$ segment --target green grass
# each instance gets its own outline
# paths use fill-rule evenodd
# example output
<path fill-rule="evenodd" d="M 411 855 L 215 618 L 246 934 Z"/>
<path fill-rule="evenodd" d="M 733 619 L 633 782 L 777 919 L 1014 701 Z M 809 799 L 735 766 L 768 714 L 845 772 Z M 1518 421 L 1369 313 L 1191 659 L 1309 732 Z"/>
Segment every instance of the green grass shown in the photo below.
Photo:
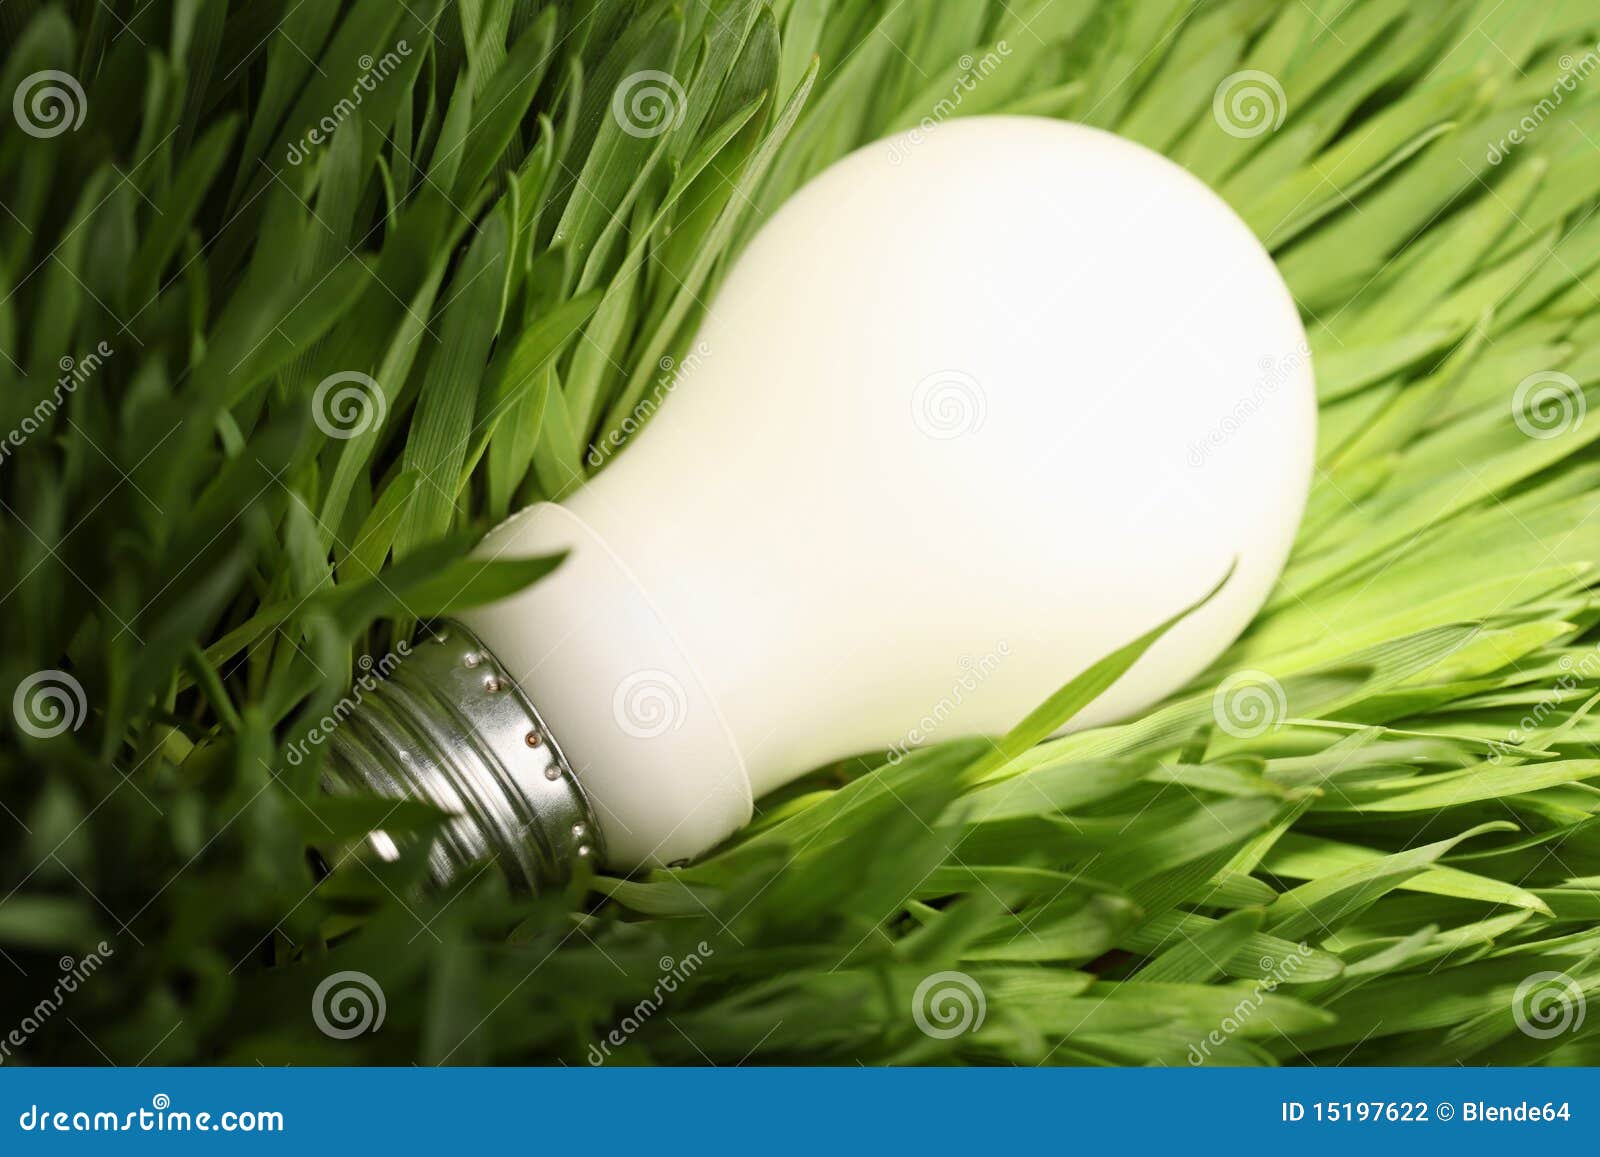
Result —
<path fill-rule="evenodd" d="M 1600 986 L 1597 594 L 1600 346 L 1600 19 L 1591 0 L 1125 0 L 573 0 L 9 2 L 0 13 L 7 48 L 0 96 L 47 68 L 81 85 L 83 122 L 46 137 L 0 123 L 0 430 L 23 431 L 0 462 L 0 691 L 59 670 L 83 689 L 63 731 L 0 714 L 0 1034 L 36 1018 L 5 1063 L 586 1062 L 606 1038 L 610 1063 L 1597 1063 L 1600 1017 L 1559 1016 Z M 1113 129 L 1173 156 L 1222 192 L 1271 247 L 1307 318 L 1322 401 L 1320 465 L 1296 553 L 1267 609 L 1210 674 L 1144 718 L 1043 743 L 1097 675 L 1063 691 L 999 748 L 978 739 L 818 771 L 764 805 L 753 828 L 699 864 L 632 880 L 580 879 L 564 896 L 511 897 L 493 869 L 427 893 L 417 855 L 387 865 L 345 856 L 320 884 L 307 851 L 354 839 L 383 811 L 320 795 L 318 757 L 291 764 L 287 747 L 415 623 L 532 581 L 538 565 L 465 563 L 473 538 L 509 509 L 571 491 L 670 358 L 681 358 L 728 262 L 767 214 L 811 175 L 858 144 L 930 119 L 1001 111 L 1060 116 Z M 366 972 L 385 995 L 382 1027 L 340 1040 L 318 1031 L 312 993 L 339 970 Z M 619 82 L 649 69 L 682 86 L 670 132 L 632 136 L 610 109 Z M 347 373 L 374 418 L 357 437 L 328 437 L 327 377 Z M 918 1029 L 960 1011 L 923 983 L 943 971 L 985 1015 L 951 1036 Z M 1262 72 L 1268 124 L 1233 120 L 1224 78 Z M 100 968 L 40 1017 L 64 965 L 94 952 Z M 1260 724 L 1214 698 L 1220 685 L 1266 708 Z M 419 807 L 386 819 L 398 831 L 436 822 Z M 332 139 L 303 143 L 324 116 Z"/>

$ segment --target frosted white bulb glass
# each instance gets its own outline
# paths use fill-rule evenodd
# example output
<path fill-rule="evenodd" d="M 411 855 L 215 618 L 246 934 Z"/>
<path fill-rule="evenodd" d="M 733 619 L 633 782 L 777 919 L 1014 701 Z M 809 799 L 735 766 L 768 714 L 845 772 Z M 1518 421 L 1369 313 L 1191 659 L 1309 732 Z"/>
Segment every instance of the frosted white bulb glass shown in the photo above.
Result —
<path fill-rule="evenodd" d="M 485 556 L 572 552 L 552 576 L 513 598 L 464 616 L 541 711 L 588 793 L 613 867 L 671 862 L 703 852 L 751 818 L 753 799 L 830 758 L 1006 729 L 1067 679 L 1201 596 L 1238 560 L 1226 589 L 1141 658 L 1074 726 L 1124 718 L 1173 692 L 1217 657 L 1259 609 L 1287 557 L 1307 495 L 1314 448 L 1315 392 L 1298 311 L 1267 253 L 1226 203 L 1184 170 L 1149 150 L 1100 131 L 1041 118 L 972 118 L 861 149 L 813 179 L 768 220 L 732 267 L 649 426 L 564 505 L 540 504 L 513 516 L 485 539 Z"/>

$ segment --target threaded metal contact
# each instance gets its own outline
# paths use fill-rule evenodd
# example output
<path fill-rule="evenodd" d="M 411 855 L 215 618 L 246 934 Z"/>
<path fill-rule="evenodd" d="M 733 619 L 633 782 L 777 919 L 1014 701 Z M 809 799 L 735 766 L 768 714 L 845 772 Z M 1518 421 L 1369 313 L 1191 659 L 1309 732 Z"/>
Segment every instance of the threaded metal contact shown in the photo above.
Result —
<path fill-rule="evenodd" d="M 391 799 L 419 798 L 452 816 L 429 849 L 430 875 L 444 883 L 470 864 L 489 859 L 502 868 L 515 887 L 535 891 L 566 881 L 577 863 L 601 859 L 599 833 L 589 804 L 558 744 L 533 705 L 482 642 L 459 623 L 446 622 L 425 638 L 381 681 L 370 687 L 330 737 L 324 785 L 334 793 L 366 791 Z M 377 855 L 392 859 L 399 853 L 396 840 L 377 830 L 367 840 Z"/>

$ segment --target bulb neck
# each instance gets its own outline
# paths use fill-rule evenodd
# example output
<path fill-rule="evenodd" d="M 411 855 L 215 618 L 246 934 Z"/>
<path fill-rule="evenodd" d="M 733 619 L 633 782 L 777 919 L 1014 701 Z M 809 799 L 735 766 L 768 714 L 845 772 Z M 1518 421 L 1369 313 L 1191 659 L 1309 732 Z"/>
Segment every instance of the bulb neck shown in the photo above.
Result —
<path fill-rule="evenodd" d="M 592 808 L 559 745 L 539 713 L 499 661 L 472 632 L 457 622 L 442 622 L 385 677 L 364 689 L 356 704 L 330 736 L 324 784 L 334 793 L 366 792 L 397 800 L 417 798 L 452 816 L 429 849 L 430 873 L 440 884 L 459 874 L 466 865 L 487 860 L 497 864 L 516 887 L 536 892 L 565 882 L 580 862 L 598 862 L 604 854 Z M 372 851 L 386 860 L 398 856 L 397 839 L 375 830 L 367 839 Z"/>
<path fill-rule="evenodd" d="M 642 543 L 624 532 L 623 551 L 590 520 L 596 514 L 613 519 L 595 487 L 577 491 L 568 505 L 541 503 L 524 509 L 492 530 L 478 549 L 479 556 L 511 558 L 565 553 L 564 562 L 538 582 L 494 603 L 464 611 L 463 621 L 487 641 L 553 727 L 603 823 L 607 867 L 620 871 L 665 866 L 701 855 L 749 821 L 752 814 L 752 787 L 740 745 L 695 654 L 704 652 L 706 632 L 685 636 L 696 572 L 669 542 Z M 756 664 L 737 662 L 741 647 L 732 656 L 713 655 L 713 670 L 748 681 L 756 677 Z M 624 500 L 618 506 L 636 511 L 623 520 L 628 526 L 645 517 Z M 654 564 L 643 575 L 625 559 Z M 733 623 L 751 618 L 730 608 Z"/>

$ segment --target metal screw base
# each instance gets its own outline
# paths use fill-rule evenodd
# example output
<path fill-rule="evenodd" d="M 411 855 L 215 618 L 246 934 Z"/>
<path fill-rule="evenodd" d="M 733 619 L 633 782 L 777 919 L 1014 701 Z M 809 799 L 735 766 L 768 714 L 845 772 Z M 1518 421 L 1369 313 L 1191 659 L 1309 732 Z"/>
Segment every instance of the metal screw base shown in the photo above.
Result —
<path fill-rule="evenodd" d="M 482 642 L 458 623 L 448 622 L 420 642 L 384 681 L 369 689 L 330 737 L 325 782 L 331 792 L 364 791 L 395 799 L 418 798 L 454 816 L 429 851 L 430 872 L 441 884 L 458 874 L 465 865 L 489 858 L 502 867 L 515 886 L 533 891 L 566 881 L 576 863 L 601 859 L 599 833 L 589 803 L 555 739 L 536 710 Z M 395 840 L 379 830 L 368 838 L 376 854 L 391 859 L 399 853 Z"/>

